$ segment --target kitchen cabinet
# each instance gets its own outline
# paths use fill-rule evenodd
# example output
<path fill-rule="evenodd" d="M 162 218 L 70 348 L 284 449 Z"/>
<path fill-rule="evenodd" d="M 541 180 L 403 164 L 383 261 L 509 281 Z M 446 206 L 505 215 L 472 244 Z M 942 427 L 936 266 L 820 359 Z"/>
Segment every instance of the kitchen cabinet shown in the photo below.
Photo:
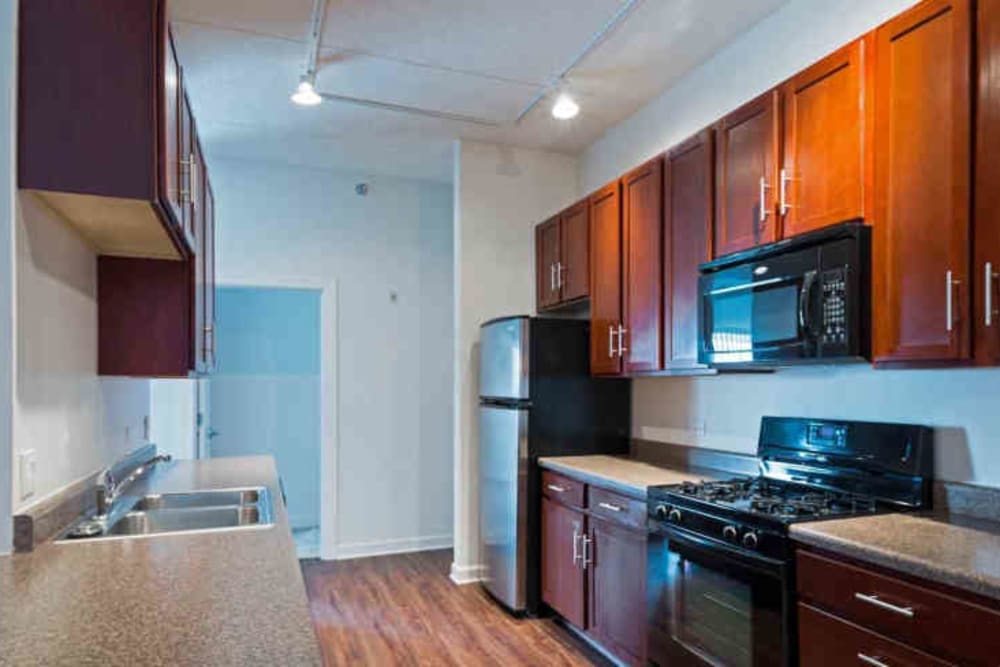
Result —
<path fill-rule="evenodd" d="M 624 371 L 628 374 L 661 370 L 662 362 L 661 334 L 663 325 L 662 277 L 663 223 L 663 158 L 656 158 L 628 173 L 621 180 L 623 249 L 622 300 L 623 327 L 618 336 L 619 347 L 618 352 L 623 359 Z"/>
<path fill-rule="evenodd" d="M 203 325 L 201 338 L 204 360 L 204 372 L 210 372 L 215 370 L 217 364 L 216 353 L 216 267 L 215 256 L 216 248 L 215 225 L 215 204 L 214 193 L 210 182 L 206 177 L 205 192 L 205 213 L 203 242 L 204 252 L 202 257 L 204 264 L 204 294 L 203 298 L 204 310 Z"/>
<path fill-rule="evenodd" d="M 542 503 L 542 600 L 569 622 L 581 629 L 585 627 L 585 573 L 583 562 L 583 539 L 585 535 L 585 517 L 583 513 L 543 496 Z"/>
<path fill-rule="evenodd" d="M 18 187 L 35 195 L 76 229 L 99 254 L 184 261 L 194 252 L 184 236 L 181 220 L 176 219 L 183 195 L 181 163 L 175 151 L 181 78 L 166 23 L 164 2 L 157 0 L 29 0 L 19 4 Z"/>
<path fill-rule="evenodd" d="M 721 256 L 777 240 L 779 231 L 776 218 L 778 183 L 779 116 L 778 91 L 773 89 L 724 117 L 716 126 L 716 210 L 712 248 L 714 257 Z"/>
<path fill-rule="evenodd" d="M 877 28 L 875 36 L 875 218 L 873 244 L 873 350 L 876 363 L 964 362 L 971 357 L 970 282 L 970 209 L 971 121 L 970 60 L 972 40 L 969 0 L 926 0 Z"/>
<path fill-rule="evenodd" d="M 589 206 L 587 200 L 583 200 L 536 227 L 536 299 L 539 312 L 579 301 L 589 296 Z"/>
<path fill-rule="evenodd" d="M 616 180 L 596 192 L 588 199 L 591 243 L 590 256 L 591 278 L 591 348 L 590 361 L 592 375 L 620 375 L 623 369 L 620 339 L 623 327 L 622 320 L 622 234 L 620 184 Z"/>
<path fill-rule="evenodd" d="M 866 36 L 842 48 L 794 76 L 781 86 L 783 158 L 778 180 L 778 210 L 782 217 L 781 235 L 786 238 L 826 226 L 865 216 L 869 209 L 866 203 L 870 190 L 871 95 L 870 62 L 872 58 L 871 38 Z"/>
<path fill-rule="evenodd" d="M 970 594 L 889 570 L 840 558 L 834 555 L 800 548 L 796 555 L 800 662 L 804 667 L 860 661 L 875 664 L 937 665 L 949 664 L 976 665 L 995 664 L 1000 648 L 1000 613 L 994 603 Z M 879 662 L 863 659 L 862 655 Z"/>
<path fill-rule="evenodd" d="M 996 160 L 996 148 L 1000 143 L 1000 6 L 995 2 L 979 2 L 977 12 L 978 76 L 977 83 L 975 171 L 974 260 L 972 276 L 973 295 L 977 294 L 973 308 L 975 356 L 977 363 L 984 365 L 1000 365 L 1000 293 L 997 288 L 1000 275 L 1000 167 Z"/>
<path fill-rule="evenodd" d="M 692 369 L 700 367 L 697 361 L 699 293 L 698 287 L 699 265 L 711 258 L 710 244 L 713 220 L 714 174 L 714 138 L 711 130 L 705 130 L 667 152 L 664 170 L 664 239 L 663 262 L 664 361 L 666 369 Z"/>
<path fill-rule="evenodd" d="M 646 509 L 644 501 L 548 471 L 543 471 L 542 538 L 542 598 L 551 608 L 607 651 L 628 664 L 644 665 L 646 634 Z"/>

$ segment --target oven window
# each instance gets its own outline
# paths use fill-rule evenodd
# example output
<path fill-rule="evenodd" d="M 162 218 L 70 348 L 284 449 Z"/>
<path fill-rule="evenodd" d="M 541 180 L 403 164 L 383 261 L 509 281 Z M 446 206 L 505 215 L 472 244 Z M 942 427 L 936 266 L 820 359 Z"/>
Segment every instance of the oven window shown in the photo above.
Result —
<path fill-rule="evenodd" d="M 674 640 L 712 664 L 730 665 L 734 667 L 753 667 L 753 654 L 752 587 L 689 560 L 677 557 L 672 578 L 674 585 L 674 609 L 672 633 Z"/>

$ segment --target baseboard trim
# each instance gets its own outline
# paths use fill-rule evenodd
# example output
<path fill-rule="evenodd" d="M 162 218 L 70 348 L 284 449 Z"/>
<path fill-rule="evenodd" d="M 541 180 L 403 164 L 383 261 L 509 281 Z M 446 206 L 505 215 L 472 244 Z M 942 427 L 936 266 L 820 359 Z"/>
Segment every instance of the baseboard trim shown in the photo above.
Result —
<path fill-rule="evenodd" d="M 450 578 L 456 585 L 466 585 L 476 583 L 483 580 L 485 572 L 485 565 L 459 565 L 454 562 L 451 564 Z"/>
<path fill-rule="evenodd" d="M 401 538 L 388 540 L 350 543 L 338 545 L 335 551 L 335 560 L 343 560 L 441 549 L 452 548 L 453 544 L 453 539 L 451 535 L 440 535 L 411 538 Z"/>

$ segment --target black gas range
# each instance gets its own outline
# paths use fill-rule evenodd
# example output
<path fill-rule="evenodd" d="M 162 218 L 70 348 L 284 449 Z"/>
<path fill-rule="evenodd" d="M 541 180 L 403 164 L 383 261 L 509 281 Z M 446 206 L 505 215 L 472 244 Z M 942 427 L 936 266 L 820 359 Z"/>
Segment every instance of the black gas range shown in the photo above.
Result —
<path fill-rule="evenodd" d="M 650 533 L 648 560 L 649 621 L 648 652 L 650 661 L 657 665 L 692 664 L 750 666 L 795 664 L 794 561 L 789 526 L 795 522 L 835 519 L 930 507 L 933 430 L 923 426 L 882 423 L 763 417 L 758 444 L 759 475 L 649 488 L 647 505 Z"/>

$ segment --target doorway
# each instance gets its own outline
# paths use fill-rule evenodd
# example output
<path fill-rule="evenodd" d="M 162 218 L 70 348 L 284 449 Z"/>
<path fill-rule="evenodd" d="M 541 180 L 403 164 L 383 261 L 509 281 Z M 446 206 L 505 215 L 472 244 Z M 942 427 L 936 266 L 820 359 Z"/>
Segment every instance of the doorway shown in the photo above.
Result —
<path fill-rule="evenodd" d="M 236 456 L 273 455 L 283 486 L 289 518 L 300 559 L 320 556 L 321 448 L 322 289 L 305 288 L 230 286 L 217 289 L 217 370 L 198 391 L 198 401 L 204 408 L 197 435 L 201 457 L 214 458 Z"/>

